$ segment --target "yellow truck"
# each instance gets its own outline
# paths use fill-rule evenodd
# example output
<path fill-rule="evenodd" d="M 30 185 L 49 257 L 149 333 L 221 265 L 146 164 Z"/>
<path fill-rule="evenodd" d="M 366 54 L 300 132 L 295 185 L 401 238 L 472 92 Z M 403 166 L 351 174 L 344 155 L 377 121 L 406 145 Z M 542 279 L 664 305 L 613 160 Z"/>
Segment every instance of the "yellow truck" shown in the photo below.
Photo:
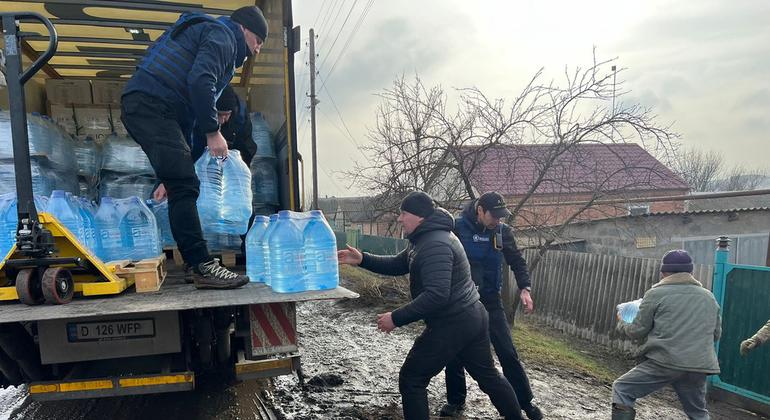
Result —
<path fill-rule="evenodd" d="M 47 114 L 66 126 L 68 110 L 84 109 L 112 120 L 108 133 L 119 130 L 116 115 L 122 83 L 131 75 L 147 47 L 184 12 L 203 12 L 217 17 L 254 2 L 241 0 L 163 1 L 66 0 L 24 1 L 0 1 L 6 86 L 0 89 L 0 109 L 10 109 L 13 129 L 14 157 L 20 218 L 42 233 L 35 241 L 40 245 L 50 241 L 48 254 L 38 252 L 22 231 L 12 254 L 21 256 L 2 260 L 1 288 L 17 298 L 22 285 L 40 276 L 51 289 L 45 299 L 55 301 L 59 293 L 75 291 L 79 295 L 67 304 L 28 305 L 13 299 L 0 301 L 0 386 L 27 384 L 31 398 L 39 400 L 76 399 L 193 390 L 196 377 L 209 372 L 224 373 L 240 380 L 296 373 L 301 377 L 296 312 L 297 302 L 321 299 L 355 298 L 356 294 L 343 288 L 287 294 L 276 293 L 263 284 L 251 283 L 237 290 L 213 291 L 196 290 L 184 282 L 180 273 L 171 273 L 158 292 L 135 293 L 130 279 L 116 277 L 114 269 L 73 247 L 69 255 L 58 255 L 71 241 L 50 217 L 20 203 L 31 203 L 32 191 L 26 135 L 26 111 Z M 301 210 L 294 85 L 294 55 L 299 49 L 299 29 L 293 27 L 291 0 L 257 0 L 269 21 L 270 33 L 260 55 L 249 59 L 232 81 L 252 110 L 261 112 L 275 134 L 274 145 L 277 152 L 281 209 Z M 100 136 L 100 127 L 94 125 L 83 135 Z M 78 282 L 78 276 L 92 275 L 90 282 Z"/>

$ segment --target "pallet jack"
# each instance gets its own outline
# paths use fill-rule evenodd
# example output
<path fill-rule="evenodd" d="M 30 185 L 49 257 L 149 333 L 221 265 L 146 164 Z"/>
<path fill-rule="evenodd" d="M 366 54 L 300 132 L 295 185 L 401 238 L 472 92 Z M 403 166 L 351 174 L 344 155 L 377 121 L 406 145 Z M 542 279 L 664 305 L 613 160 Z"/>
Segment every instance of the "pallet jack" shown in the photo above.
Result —
<path fill-rule="evenodd" d="M 117 266 L 105 264 L 78 241 L 77 237 L 52 215 L 48 213 L 38 213 L 34 202 L 24 89 L 24 84 L 54 56 L 58 45 L 57 32 L 49 19 L 35 12 L 9 12 L 0 14 L 6 61 L 6 78 L 9 101 L 17 200 L 18 224 L 16 232 L 16 243 L 0 263 L 0 301 L 18 300 L 28 305 L 37 305 L 42 303 L 63 304 L 70 302 L 77 291 L 85 296 L 119 294 L 133 284 L 132 280 L 119 277 L 115 274 Z M 41 22 L 48 30 L 49 44 L 45 52 L 36 59 L 28 69 L 23 69 L 21 54 L 21 42 L 24 35 L 18 28 L 21 20 Z"/>

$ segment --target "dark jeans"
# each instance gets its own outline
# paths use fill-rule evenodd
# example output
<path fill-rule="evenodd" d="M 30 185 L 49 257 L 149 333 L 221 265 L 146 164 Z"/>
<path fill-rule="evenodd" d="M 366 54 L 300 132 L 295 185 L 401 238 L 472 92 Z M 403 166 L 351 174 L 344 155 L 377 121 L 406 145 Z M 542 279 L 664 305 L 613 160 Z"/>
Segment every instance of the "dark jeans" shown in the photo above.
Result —
<path fill-rule="evenodd" d="M 509 419 L 521 419 L 521 411 L 512 388 L 495 367 L 490 348 L 488 328 L 488 317 L 482 303 L 478 302 L 462 313 L 451 318 L 432 322 L 415 341 L 401 369 L 399 377 L 399 389 L 401 393 L 405 420 L 427 420 L 429 416 L 429 408 L 427 394 L 427 387 L 431 379 L 435 376 L 452 360 L 456 358 L 460 360 L 473 378 L 477 381 L 482 391 L 488 395 L 499 413 Z"/>
<path fill-rule="evenodd" d="M 170 105 L 155 97 L 141 92 L 133 92 L 122 97 L 121 119 L 130 135 L 142 148 L 147 155 L 159 181 L 163 183 L 167 191 L 169 218 L 172 235 L 185 262 L 192 266 L 211 260 L 202 232 L 196 204 L 199 193 L 200 182 L 196 175 L 190 149 L 179 121 L 182 120 Z"/>
<path fill-rule="evenodd" d="M 524 407 L 531 405 L 533 395 L 528 378 L 520 361 L 512 339 L 510 326 L 507 320 L 500 295 L 482 300 L 489 316 L 489 328 L 490 338 L 503 370 L 503 374 L 513 388 L 520 404 Z M 465 402 L 466 394 L 466 387 L 464 367 L 467 369 L 462 360 L 455 360 L 447 365 L 445 372 L 447 392 L 447 402 L 454 404 L 461 404 Z"/>

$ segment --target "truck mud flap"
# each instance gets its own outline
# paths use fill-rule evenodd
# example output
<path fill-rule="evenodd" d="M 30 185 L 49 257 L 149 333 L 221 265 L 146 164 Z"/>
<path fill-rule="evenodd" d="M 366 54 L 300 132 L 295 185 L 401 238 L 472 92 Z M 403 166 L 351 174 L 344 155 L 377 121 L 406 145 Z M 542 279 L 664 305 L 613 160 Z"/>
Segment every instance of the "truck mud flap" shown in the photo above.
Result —
<path fill-rule="evenodd" d="M 34 382 L 29 385 L 29 394 L 32 399 L 38 401 L 45 401 L 92 398 L 173 392 L 194 390 L 195 386 L 195 376 L 193 372 L 181 372 L 169 374 L 133 376 L 117 378 L 101 378 L 80 380 L 42 382 Z"/>
<path fill-rule="evenodd" d="M 276 303 L 248 305 L 248 320 L 249 330 L 246 339 L 246 353 L 244 357 L 251 360 L 260 359 L 264 356 L 282 353 L 293 353 L 298 350 L 296 326 L 296 305 L 294 302 Z"/>

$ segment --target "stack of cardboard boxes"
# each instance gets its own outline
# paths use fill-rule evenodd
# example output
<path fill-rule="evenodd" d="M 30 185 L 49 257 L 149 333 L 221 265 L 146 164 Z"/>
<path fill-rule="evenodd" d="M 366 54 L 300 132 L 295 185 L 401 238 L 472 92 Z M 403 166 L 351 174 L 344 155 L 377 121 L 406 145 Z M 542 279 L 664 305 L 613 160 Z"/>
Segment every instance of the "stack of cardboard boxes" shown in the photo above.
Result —
<path fill-rule="evenodd" d="M 90 137 L 98 141 L 104 140 L 109 134 L 128 135 L 120 119 L 120 97 L 125 85 L 125 81 L 115 80 L 48 79 L 46 79 L 46 91 L 49 110 L 48 114 L 69 133 L 81 139 Z"/>

